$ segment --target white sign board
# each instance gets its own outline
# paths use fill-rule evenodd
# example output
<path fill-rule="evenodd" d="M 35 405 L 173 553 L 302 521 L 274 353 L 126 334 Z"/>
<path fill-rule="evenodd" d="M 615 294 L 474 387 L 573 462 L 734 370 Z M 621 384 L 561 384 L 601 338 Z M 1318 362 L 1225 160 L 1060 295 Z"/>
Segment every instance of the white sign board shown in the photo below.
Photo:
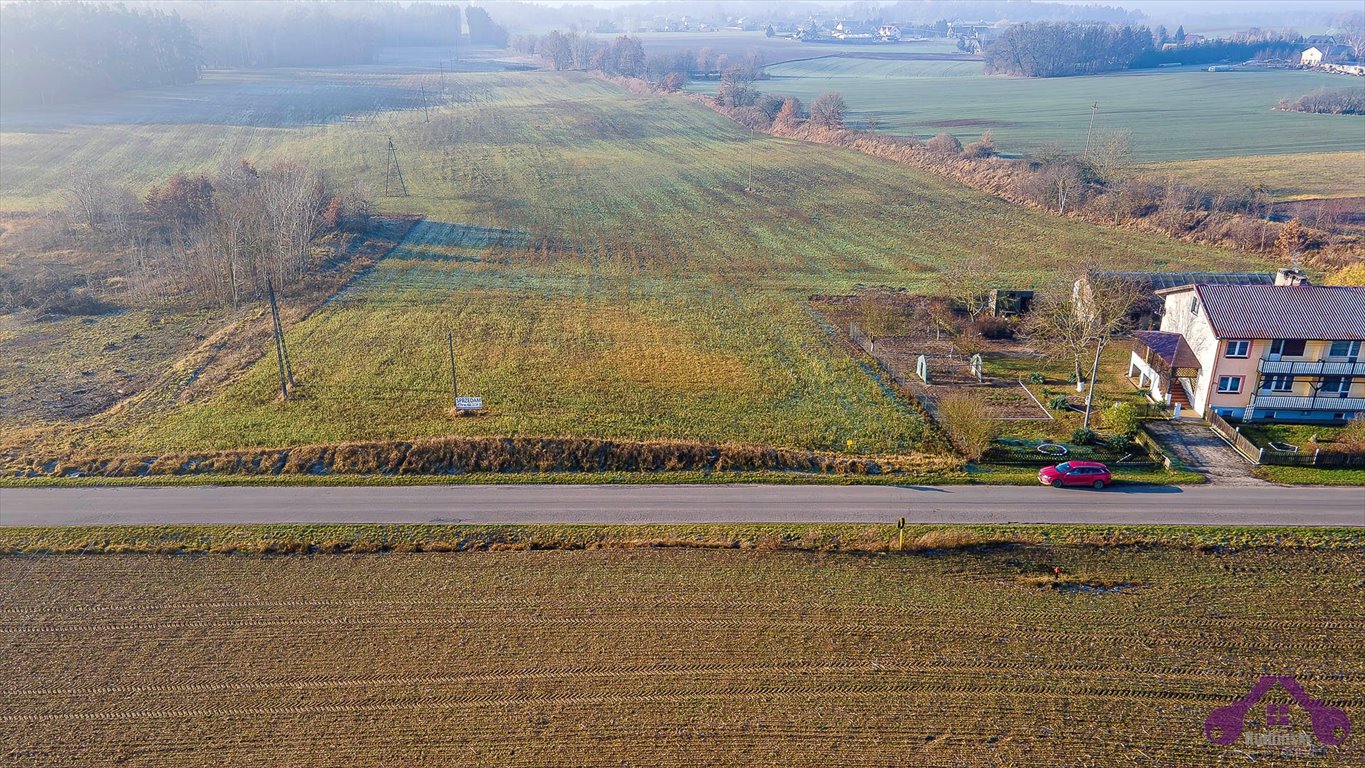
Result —
<path fill-rule="evenodd" d="M 483 399 L 480 397 L 456 397 L 456 408 L 460 410 L 480 410 L 484 408 Z"/>

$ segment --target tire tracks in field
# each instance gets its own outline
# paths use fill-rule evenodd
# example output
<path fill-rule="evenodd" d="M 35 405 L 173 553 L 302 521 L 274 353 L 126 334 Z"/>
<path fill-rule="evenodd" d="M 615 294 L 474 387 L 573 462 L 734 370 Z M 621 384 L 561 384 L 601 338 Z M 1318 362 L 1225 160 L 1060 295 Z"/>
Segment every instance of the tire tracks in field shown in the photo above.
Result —
<path fill-rule="evenodd" d="M 574 690 L 550 694 L 510 694 L 496 693 L 452 694 L 406 701 L 286 706 L 180 708 L 141 709 L 82 713 L 68 712 L 13 715 L 0 715 L 0 723 L 35 723 L 94 721 L 101 722 L 148 719 L 184 719 L 200 717 L 267 717 L 457 709 L 476 709 L 522 705 L 543 706 L 574 706 L 622 703 L 638 704 L 676 704 L 699 701 L 723 702 L 770 699 L 837 699 L 886 697 L 898 694 L 930 695 L 938 699 L 968 696 L 1028 696 L 1037 699 L 1099 699 L 1104 700 L 1217 702 L 1223 699 L 1218 694 L 1109 688 L 1085 688 L 1066 692 L 1040 686 L 976 685 L 942 685 L 869 683 L 821 689 L 795 685 L 742 685 L 731 690 L 711 692 L 688 691 L 660 693 L 581 694 Z"/>
<path fill-rule="evenodd" d="M 1125 632 L 1051 628 L 1039 625 L 1021 626 L 1022 615 L 983 612 L 973 617 L 979 624 L 960 624 L 950 629 L 941 624 L 946 617 L 961 620 L 967 617 L 944 615 L 942 611 L 925 608 L 914 613 L 919 618 L 940 620 L 932 629 L 921 623 L 832 622 L 815 618 L 773 616 L 758 614 L 747 618 L 676 616 L 521 616 L 490 616 L 481 611 L 475 615 L 375 617 L 344 616 L 292 618 L 253 617 L 195 618 L 173 620 L 108 623 L 83 622 L 54 625 L 0 627 L 0 636 L 51 635 L 91 632 L 105 633 L 215 629 L 259 629 L 289 627 L 468 627 L 473 628 L 494 626 L 615 628 L 630 626 L 746 631 L 758 626 L 819 631 L 849 635 L 864 633 L 899 633 L 920 637 L 930 634 L 977 632 L 989 635 L 1003 630 L 1026 631 L 1030 640 L 1084 637 L 1093 639 L 1128 640 L 1143 633 L 1141 627 Z M 1358 632 L 1365 622 L 1282 620 L 1269 627 L 1254 618 L 1245 619 L 1246 626 L 1258 633 L 1275 632 L 1277 648 L 1310 650 L 1321 647 L 1312 634 L 1294 630 L 1337 633 Z M 1179 627 L 1208 630 L 1214 625 L 1208 617 L 1162 621 L 1159 626 L 1146 627 L 1147 631 Z M 1204 639 L 1197 647 L 1246 647 L 1250 646 Z M 641 605 L 641 611 L 659 611 L 660 607 Z M 1048 614 L 1041 611 L 1029 618 L 1048 619 Z M 1244 638 L 1249 643 L 1256 644 L 1255 638 Z M 728 609 L 718 607 L 714 612 L 721 613 Z"/>
<path fill-rule="evenodd" d="M 3 691 L 10 696 L 87 696 L 102 695 L 288 691 L 325 690 L 379 686 L 426 685 L 434 686 L 567 679 L 605 679 L 639 677 L 694 677 L 714 675 L 741 676 L 771 674 L 914 674 L 927 672 L 951 675 L 983 672 L 983 664 L 949 664 L 933 659 L 886 662 L 866 660 L 842 664 L 811 664 L 796 662 L 762 665 L 721 663 L 666 667 L 656 665 L 604 663 L 586 667 L 459 675 L 410 675 L 355 677 L 337 677 L 318 675 L 265 682 L 234 682 L 18 688 Z M 1102 675 L 1113 671 L 1113 665 L 1063 664 L 1046 665 L 1049 675 Z M 1037 660 L 993 660 L 988 663 L 992 671 L 1002 670 L 1012 673 L 1040 670 Z M 1196 681 L 1206 678 L 1225 678 L 1226 674 L 1216 670 L 1153 673 L 1171 681 Z M 1365 680 L 1360 684 L 1365 693 Z"/>

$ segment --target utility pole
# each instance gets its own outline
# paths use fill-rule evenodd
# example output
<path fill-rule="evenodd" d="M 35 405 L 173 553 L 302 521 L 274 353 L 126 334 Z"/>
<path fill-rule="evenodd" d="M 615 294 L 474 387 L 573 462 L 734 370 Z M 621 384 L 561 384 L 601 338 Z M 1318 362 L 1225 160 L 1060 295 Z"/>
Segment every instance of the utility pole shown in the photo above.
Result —
<path fill-rule="evenodd" d="M 402 196 L 408 196 L 408 192 L 397 156 L 396 149 L 391 137 L 388 137 L 385 185 L 385 196 L 392 196 L 391 189 L 391 180 L 395 177 Z"/>
<path fill-rule="evenodd" d="M 458 411 L 457 405 L 458 403 L 458 396 L 456 372 L 455 359 L 453 349 L 453 332 L 448 331 L 447 338 L 450 364 L 452 395 L 452 407 Z"/>
<path fill-rule="evenodd" d="M 1086 157 L 1089 157 L 1091 150 L 1091 144 L 1095 117 L 1098 110 L 1098 102 L 1096 101 L 1092 106 L 1092 111 L 1087 136 L 1087 142 L 1085 152 Z"/>
<path fill-rule="evenodd" d="M 292 374 L 288 361 L 288 355 L 281 324 L 277 302 L 271 279 L 267 276 L 267 289 L 273 324 L 273 334 L 275 342 L 280 381 L 281 396 L 284 401 L 289 401 L 289 387 L 293 385 Z"/>
<path fill-rule="evenodd" d="M 428 103 L 426 97 L 424 84 L 422 84 L 420 92 L 424 114 L 424 122 L 429 122 L 429 114 Z"/>

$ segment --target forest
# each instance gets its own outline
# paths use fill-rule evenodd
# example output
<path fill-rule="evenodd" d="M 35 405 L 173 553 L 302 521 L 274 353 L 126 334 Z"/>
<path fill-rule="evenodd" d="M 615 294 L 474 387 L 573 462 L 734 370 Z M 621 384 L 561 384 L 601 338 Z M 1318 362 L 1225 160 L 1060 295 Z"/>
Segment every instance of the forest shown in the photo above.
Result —
<path fill-rule="evenodd" d="M 461 9 L 456 5 L 425 4 L 343 2 L 253 3 L 164 3 L 152 9 L 85 3 L 0 3 L 0 107 L 8 109 L 67 103 L 124 90 L 192 83 L 204 67 L 252 67 L 322 66 L 371 63 L 379 49 L 388 46 L 456 46 L 466 41 L 461 32 Z M 466 8 L 470 44 L 506 46 L 507 32 L 478 7 Z"/>
<path fill-rule="evenodd" d="M 0 67 L 0 109 L 61 103 L 126 89 L 190 83 L 197 79 L 202 58 L 200 44 L 182 17 L 157 11 L 132 11 L 121 7 L 76 3 L 48 4 L 0 4 L 0 49 L 4 55 Z"/>
<path fill-rule="evenodd" d="M 1183 28 L 1172 39 L 1161 27 L 1154 33 L 1144 26 L 1035 22 L 1012 26 L 983 50 L 987 72 L 1029 77 L 1061 77 L 1180 64 L 1201 65 L 1223 62 L 1240 62 L 1255 59 L 1291 59 L 1300 49 L 1297 38 L 1274 32 L 1245 33 L 1226 40 L 1213 40 L 1185 45 Z M 1168 42 L 1176 42 L 1175 46 L 1163 46 Z"/>

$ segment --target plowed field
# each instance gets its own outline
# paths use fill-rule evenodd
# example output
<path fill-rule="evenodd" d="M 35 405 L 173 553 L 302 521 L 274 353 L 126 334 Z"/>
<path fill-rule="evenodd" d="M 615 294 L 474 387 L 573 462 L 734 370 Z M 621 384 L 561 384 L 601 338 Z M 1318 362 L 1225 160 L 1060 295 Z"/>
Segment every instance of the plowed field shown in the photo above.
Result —
<path fill-rule="evenodd" d="M 1068 765 L 1235 765 L 1255 751 L 1266 766 L 1277 762 L 1243 743 L 1221 748 L 1204 739 L 1204 717 L 1246 693 L 1262 674 L 1294 675 L 1308 694 L 1365 719 L 1364 558 L 1355 552 L 1254 550 L 1219 554 L 1174 549 L 1019 546 L 956 553 L 864 556 L 763 551 L 623 550 L 350 556 L 57 556 L 0 559 L 0 758 L 9 765 L 734 765 Z M 1316 747 L 1323 764 L 1361 764 L 1365 740 L 1353 733 L 1340 747 Z M 1263 708 L 1246 717 L 1247 734 L 1287 731 L 1266 728 Z M 1306 713 L 1292 707 L 1289 729 L 1308 730 Z M 1049 582 L 1054 566 L 1068 576 Z"/>

